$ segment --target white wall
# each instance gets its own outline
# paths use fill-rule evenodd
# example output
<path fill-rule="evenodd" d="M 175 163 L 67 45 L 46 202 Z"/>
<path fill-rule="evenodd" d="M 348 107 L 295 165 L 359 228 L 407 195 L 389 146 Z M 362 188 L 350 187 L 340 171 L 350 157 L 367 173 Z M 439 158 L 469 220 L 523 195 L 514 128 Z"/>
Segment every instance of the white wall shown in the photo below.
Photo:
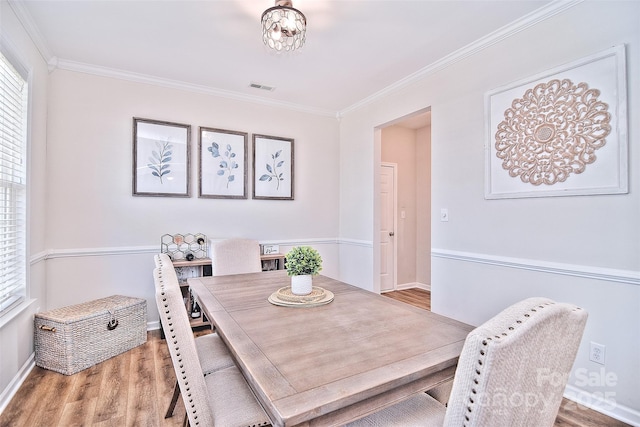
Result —
<path fill-rule="evenodd" d="M 338 194 L 338 128 L 335 118 L 308 114 L 189 92 L 69 71 L 55 70 L 50 79 L 48 147 L 48 187 L 47 246 L 52 253 L 47 263 L 49 309 L 115 293 L 148 298 L 149 321 L 157 320 L 150 272 L 154 264 L 147 248 L 159 248 L 161 235 L 168 233 L 204 233 L 212 239 L 231 237 L 249 237 L 265 242 L 305 242 L 309 240 L 323 252 L 326 260 L 323 273 L 337 276 Z M 295 201 L 251 200 L 251 184 L 248 200 L 201 199 L 197 197 L 197 145 L 200 126 L 295 138 Z M 192 125 L 191 170 L 192 198 L 132 197 L 132 120 L 134 116 Z"/>
<path fill-rule="evenodd" d="M 29 152 L 28 175 L 29 207 L 30 215 L 28 221 L 28 255 L 27 259 L 31 261 L 27 271 L 30 291 L 28 300 L 21 308 L 0 318 L 0 411 L 19 384 L 15 379 L 27 371 L 33 352 L 33 315 L 45 301 L 46 291 L 46 283 L 44 253 L 46 248 L 44 232 L 46 207 L 45 177 L 46 161 L 46 104 L 48 73 L 46 64 L 21 25 L 7 2 L 3 0 L 0 4 L 0 40 L 3 45 L 14 53 L 22 64 L 29 69 L 29 106 Z"/>
<path fill-rule="evenodd" d="M 511 303 L 528 296 L 540 295 L 580 304 L 591 314 L 574 367 L 601 377 L 600 366 L 588 360 L 589 341 L 607 345 L 606 371 L 618 375 L 615 384 L 586 384 L 578 378 L 572 378 L 570 392 L 589 399 L 593 405 L 596 398 L 607 393 L 616 400 L 615 406 L 602 408 L 615 416 L 640 424 L 640 309 L 640 197 L 636 187 L 640 165 L 639 148 L 640 54 L 640 2 L 588 2 L 578 4 L 559 14 L 525 28 L 445 67 L 428 73 L 401 88 L 344 113 L 340 127 L 342 169 L 341 180 L 350 186 L 341 188 L 341 237 L 373 242 L 374 246 L 341 256 L 341 271 L 355 278 L 355 264 L 347 256 L 369 261 L 374 282 L 379 268 L 379 256 L 376 252 L 376 199 L 375 168 L 379 139 L 373 128 L 431 106 L 432 126 L 432 304 L 434 311 L 477 325 Z M 484 200 L 484 94 L 490 90 L 623 43 L 627 46 L 630 193 L 623 195 L 497 200 Z M 442 207 L 449 208 L 450 222 L 440 222 L 437 214 Z"/>

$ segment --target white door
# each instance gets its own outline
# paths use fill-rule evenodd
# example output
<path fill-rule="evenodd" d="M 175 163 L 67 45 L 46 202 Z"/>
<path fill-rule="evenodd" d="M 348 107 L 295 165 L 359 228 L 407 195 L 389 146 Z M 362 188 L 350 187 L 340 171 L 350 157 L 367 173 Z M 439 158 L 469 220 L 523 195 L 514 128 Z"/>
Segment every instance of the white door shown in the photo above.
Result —
<path fill-rule="evenodd" d="M 392 164 L 381 164 L 380 185 L 381 218 L 380 233 L 381 275 L 380 280 L 382 292 L 387 291 L 394 290 L 396 286 L 396 276 L 395 272 L 396 268 L 395 231 L 395 172 L 396 166 Z"/>

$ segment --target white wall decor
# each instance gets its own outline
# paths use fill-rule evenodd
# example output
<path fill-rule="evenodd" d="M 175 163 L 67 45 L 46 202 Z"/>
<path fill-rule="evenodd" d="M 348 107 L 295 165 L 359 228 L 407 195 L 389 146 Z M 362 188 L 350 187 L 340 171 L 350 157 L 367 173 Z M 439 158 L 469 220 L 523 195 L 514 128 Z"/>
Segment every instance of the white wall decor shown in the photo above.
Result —
<path fill-rule="evenodd" d="M 487 123 L 485 195 L 486 199 L 622 193 L 628 193 L 625 53 L 622 45 L 486 93 L 486 115 Z"/>

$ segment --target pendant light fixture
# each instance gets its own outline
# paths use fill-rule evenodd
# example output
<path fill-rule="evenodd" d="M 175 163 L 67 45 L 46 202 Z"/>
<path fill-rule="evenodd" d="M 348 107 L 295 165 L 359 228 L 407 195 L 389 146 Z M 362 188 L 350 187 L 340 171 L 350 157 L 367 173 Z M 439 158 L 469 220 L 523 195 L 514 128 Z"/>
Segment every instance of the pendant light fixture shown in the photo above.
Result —
<path fill-rule="evenodd" d="M 292 7 L 292 2 L 289 0 L 275 0 L 275 6 L 268 9 L 262 14 L 262 21 L 263 43 L 276 51 L 293 51 L 303 46 L 305 41 L 306 29 L 306 18 L 300 11 Z"/>

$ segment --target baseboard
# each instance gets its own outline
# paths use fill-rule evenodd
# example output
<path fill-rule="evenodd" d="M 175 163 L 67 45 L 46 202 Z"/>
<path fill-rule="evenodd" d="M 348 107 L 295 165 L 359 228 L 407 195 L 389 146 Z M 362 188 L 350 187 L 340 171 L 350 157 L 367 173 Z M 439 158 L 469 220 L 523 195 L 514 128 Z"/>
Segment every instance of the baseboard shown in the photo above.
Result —
<path fill-rule="evenodd" d="M 151 331 L 160 329 L 161 328 L 159 319 L 158 321 L 153 321 L 147 322 L 147 331 Z"/>
<path fill-rule="evenodd" d="M 26 379 L 28 375 L 35 366 L 35 353 L 32 353 L 25 363 L 17 373 L 12 380 L 0 395 L 0 414 L 2 414 L 15 394 L 16 394 L 20 387 Z"/>
<path fill-rule="evenodd" d="M 636 427 L 640 427 L 640 412 L 625 406 L 618 404 L 615 400 L 615 395 L 612 395 L 609 400 L 605 400 L 602 396 L 586 392 L 568 384 L 565 390 L 564 397 L 573 402 L 580 406 L 588 408 L 618 420 Z"/>
<path fill-rule="evenodd" d="M 408 283 L 400 284 L 396 286 L 396 290 L 404 290 L 413 288 L 417 288 L 422 289 L 427 291 L 431 291 L 431 285 L 418 282 L 412 282 Z"/>

